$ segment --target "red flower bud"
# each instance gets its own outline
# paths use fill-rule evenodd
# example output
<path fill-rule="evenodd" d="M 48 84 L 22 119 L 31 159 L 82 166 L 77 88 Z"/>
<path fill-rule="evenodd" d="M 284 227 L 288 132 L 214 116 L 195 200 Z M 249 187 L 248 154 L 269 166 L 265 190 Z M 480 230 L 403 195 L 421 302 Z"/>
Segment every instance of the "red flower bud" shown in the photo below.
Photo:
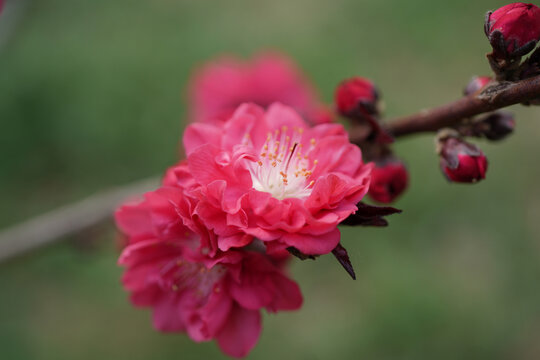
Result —
<path fill-rule="evenodd" d="M 371 183 L 368 193 L 372 199 L 381 203 L 391 203 L 400 195 L 404 192 L 408 185 L 408 173 L 406 168 L 402 162 L 395 159 L 390 160 L 376 165 L 372 171 Z"/>
<path fill-rule="evenodd" d="M 485 178 L 485 174 L 487 170 L 487 158 L 477 146 L 466 142 L 459 138 L 455 137 L 448 137 L 440 140 L 440 163 L 441 169 L 449 181 L 468 183 L 475 182 Z"/>
<path fill-rule="evenodd" d="M 379 106 L 378 101 L 379 97 L 378 92 L 373 83 L 367 79 L 359 77 L 354 77 L 341 82 L 336 89 L 335 94 L 335 101 L 338 112 L 342 115 L 361 123 L 367 123 L 371 128 L 371 134 L 367 137 L 377 142 L 383 144 L 392 143 L 393 139 L 391 135 L 386 132 L 382 127 L 378 119 L 379 111 Z"/>
<path fill-rule="evenodd" d="M 540 38 L 540 8 L 532 4 L 518 3 L 513 3 L 502 7 L 495 11 L 487 13 L 484 26 L 485 32 L 493 48 L 495 56 L 501 58 L 515 58 L 526 54 L 533 49 Z"/>
<path fill-rule="evenodd" d="M 464 90 L 464 95 L 468 96 L 473 94 L 479 91 L 485 87 L 486 85 L 492 81 L 492 78 L 488 76 L 474 76 Z"/>
<path fill-rule="evenodd" d="M 342 81 L 337 88 L 335 94 L 335 103 L 340 114 L 347 117 L 356 117 L 360 118 L 364 117 L 366 113 L 370 115 L 377 115 L 378 113 L 377 105 L 379 96 L 374 84 L 370 80 L 360 77 L 355 77 Z"/>

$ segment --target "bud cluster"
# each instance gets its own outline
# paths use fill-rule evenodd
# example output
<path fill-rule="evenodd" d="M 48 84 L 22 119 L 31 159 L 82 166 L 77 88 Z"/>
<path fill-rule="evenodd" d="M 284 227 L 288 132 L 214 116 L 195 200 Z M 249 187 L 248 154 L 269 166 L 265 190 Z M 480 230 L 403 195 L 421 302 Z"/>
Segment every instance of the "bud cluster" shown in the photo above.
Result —
<path fill-rule="evenodd" d="M 364 130 L 360 133 L 366 134 L 356 142 L 362 148 L 364 160 L 374 162 L 371 178 L 371 182 L 368 194 L 370 198 L 379 203 L 390 203 L 394 201 L 404 192 L 408 185 L 408 172 L 402 161 L 393 154 L 389 145 L 394 139 L 385 131 L 380 120 L 381 108 L 379 92 L 372 81 L 361 77 L 354 77 L 342 81 L 338 86 L 335 93 L 335 102 L 337 110 L 341 115 L 351 120 L 352 127 Z"/>

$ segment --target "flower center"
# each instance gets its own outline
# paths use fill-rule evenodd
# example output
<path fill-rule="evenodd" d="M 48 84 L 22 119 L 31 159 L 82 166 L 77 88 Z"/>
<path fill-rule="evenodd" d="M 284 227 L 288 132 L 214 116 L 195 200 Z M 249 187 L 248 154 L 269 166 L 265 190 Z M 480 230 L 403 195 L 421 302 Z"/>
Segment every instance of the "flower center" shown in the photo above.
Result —
<path fill-rule="evenodd" d="M 303 198 L 307 197 L 311 194 L 314 181 L 308 181 L 318 160 L 311 161 L 312 166 L 310 169 L 310 154 L 314 148 L 316 143 L 315 139 L 311 139 L 309 148 L 305 151 L 302 141 L 303 128 L 294 129 L 290 136 L 286 125 L 281 130 L 276 130 L 272 133 L 269 133 L 259 155 L 259 160 L 255 162 L 251 162 L 248 166 L 251 176 L 253 188 L 259 191 L 267 192 L 277 199 L 282 200 L 286 198 Z"/>
<path fill-rule="evenodd" d="M 207 297 L 213 289 L 215 284 L 225 275 L 226 270 L 223 266 L 218 264 L 209 269 L 204 264 L 191 262 L 179 259 L 168 263 L 161 269 L 161 279 L 163 287 L 176 292 L 187 291 L 192 291 L 199 297 L 203 299 Z"/>

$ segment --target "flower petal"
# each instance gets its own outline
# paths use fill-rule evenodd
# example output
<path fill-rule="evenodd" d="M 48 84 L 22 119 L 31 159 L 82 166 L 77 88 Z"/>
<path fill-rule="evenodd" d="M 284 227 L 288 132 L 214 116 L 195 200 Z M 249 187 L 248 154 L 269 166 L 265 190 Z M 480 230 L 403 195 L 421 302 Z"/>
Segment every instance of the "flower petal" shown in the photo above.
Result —
<path fill-rule="evenodd" d="M 255 345 L 260 335 L 261 329 L 261 315 L 259 311 L 255 310 L 247 310 L 236 304 L 231 310 L 229 317 L 227 321 L 216 338 L 219 346 L 227 355 L 235 357 L 244 357 L 250 352 Z"/>

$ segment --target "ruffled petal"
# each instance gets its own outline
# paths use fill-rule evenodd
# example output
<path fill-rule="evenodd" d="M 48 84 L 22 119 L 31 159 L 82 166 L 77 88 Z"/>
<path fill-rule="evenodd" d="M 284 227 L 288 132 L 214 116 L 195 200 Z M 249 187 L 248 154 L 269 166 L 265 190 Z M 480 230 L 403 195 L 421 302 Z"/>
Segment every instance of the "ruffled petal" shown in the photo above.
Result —
<path fill-rule="evenodd" d="M 159 302 L 154 305 L 154 310 L 152 316 L 153 325 L 157 330 L 165 332 L 177 332 L 185 330 L 185 325 L 181 319 L 180 310 L 180 305 L 177 298 L 174 296 L 162 296 Z"/>
<path fill-rule="evenodd" d="M 186 154 L 189 156 L 192 152 L 200 146 L 207 144 L 215 144 L 219 145 L 221 141 L 222 133 L 222 129 L 219 127 L 211 124 L 201 123 L 197 123 L 188 126 L 185 131 L 183 137 L 183 142 Z"/>
<path fill-rule="evenodd" d="M 219 346 L 223 352 L 230 356 L 237 357 L 244 357 L 253 349 L 261 333 L 261 315 L 259 311 L 255 310 L 247 310 L 238 305 L 234 305 L 224 326 L 218 334 L 216 338 Z"/>
<path fill-rule="evenodd" d="M 281 240 L 288 245 L 296 248 L 305 254 L 316 255 L 328 254 L 337 246 L 340 240 L 340 232 L 336 227 L 334 229 L 324 234 L 314 236 L 310 234 L 284 234 Z"/>

